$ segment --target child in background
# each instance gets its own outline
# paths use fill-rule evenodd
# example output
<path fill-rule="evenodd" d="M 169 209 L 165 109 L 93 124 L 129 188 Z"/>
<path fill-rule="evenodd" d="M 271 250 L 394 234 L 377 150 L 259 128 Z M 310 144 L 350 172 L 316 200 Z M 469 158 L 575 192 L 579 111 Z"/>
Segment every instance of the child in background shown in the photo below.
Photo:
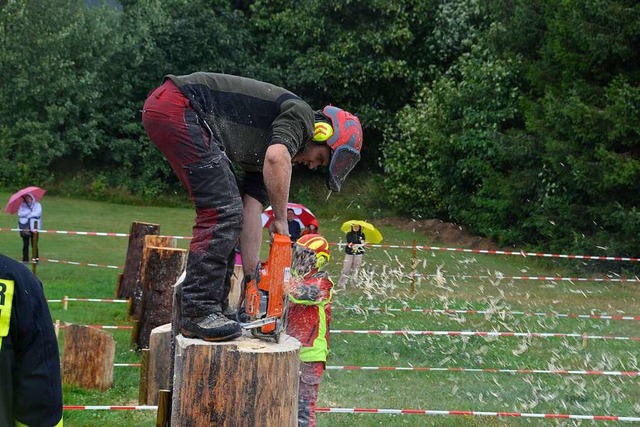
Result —
<path fill-rule="evenodd" d="M 316 427 L 315 410 L 319 389 L 329 350 L 329 335 L 331 316 L 331 307 L 333 283 L 324 269 L 330 258 L 329 244 L 325 238 L 318 234 L 307 234 L 296 241 L 293 250 L 291 273 L 293 277 L 291 289 L 289 289 L 289 307 L 287 333 L 302 343 L 300 354 L 301 361 L 298 402 L 298 427 Z"/>
<path fill-rule="evenodd" d="M 311 219 L 308 224 L 302 232 L 301 236 L 303 236 L 309 234 L 320 234 L 319 229 L 319 224 L 317 220 L 315 219 Z"/>

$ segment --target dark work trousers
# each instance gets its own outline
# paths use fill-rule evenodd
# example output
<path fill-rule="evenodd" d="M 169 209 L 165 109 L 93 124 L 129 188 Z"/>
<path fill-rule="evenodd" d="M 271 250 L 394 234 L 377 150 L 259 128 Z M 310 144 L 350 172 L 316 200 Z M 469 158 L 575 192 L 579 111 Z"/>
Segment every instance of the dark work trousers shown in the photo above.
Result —
<path fill-rule="evenodd" d="M 214 312 L 221 312 L 230 290 L 230 280 L 225 276 L 232 271 L 235 256 L 234 249 L 237 243 L 243 222 L 243 206 L 237 183 L 226 154 L 208 132 L 204 124 L 191 107 L 189 101 L 171 81 L 167 80 L 148 97 L 144 105 L 142 119 L 145 130 L 152 141 L 167 159 L 179 179 L 187 191 L 196 210 L 196 216 L 192 239 L 190 243 L 185 279 L 182 286 L 181 317 L 202 317 Z"/>
<path fill-rule="evenodd" d="M 38 259 L 38 254 L 37 249 L 34 243 L 34 234 L 32 231 L 29 236 L 21 236 L 23 242 L 22 255 L 22 261 L 26 263 L 30 261 L 29 254 L 29 247 L 30 244 L 33 249 L 32 259 Z"/>
<path fill-rule="evenodd" d="M 28 262 L 29 260 L 29 252 L 30 240 L 32 239 L 32 235 L 26 236 L 21 235 L 22 241 L 23 241 L 22 256 L 22 261 L 24 262 Z"/>

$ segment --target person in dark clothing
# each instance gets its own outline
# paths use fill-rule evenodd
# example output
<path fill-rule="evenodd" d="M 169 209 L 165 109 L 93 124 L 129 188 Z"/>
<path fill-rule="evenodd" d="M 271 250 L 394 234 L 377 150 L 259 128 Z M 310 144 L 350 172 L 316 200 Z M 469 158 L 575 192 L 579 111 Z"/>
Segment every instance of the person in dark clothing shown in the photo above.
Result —
<path fill-rule="evenodd" d="M 360 158 L 363 138 L 361 126 L 357 117 L 332 105 L 316 112 L 296 95 L 278 86 L 247 78 L 223 74 L 199 72 L 183 76 L 168 75 L 161 86 L 154 90 L 146 100 L 142 113 L 143 125 L 150 139 L 163 154 L 187 191 L 195 207 L 196 217 L 179 308 L 181 314 L 178 327 L 184 336 L 214 341 L 233 339 L 241 335 L 241 328 L 227 302 L 229 290 L 225 277 L 232 269 L 234 250 L 239 238 L 245 277 L 252 276 L 258 263 L 262 232 L 260 215 L 265 204 L 270 202 L 275 217 L 269 228 L 270 232 L 289 236 L 286 211 L 293 162 L 313 169 L 322 165 L 328 165 L 328 189 L 340 192 L 341 185 Z M 234 168 L 244 173 L 241 180 L 235 177 Z"/>
<path fill-rule="evenodd" d="M 295 211 L 289 207 L 287 210 L 287 215 L 288 229 L 290 237 L 293 245 L 301 235 L 301 228 L 300 224 L 296 219 Z"/>
<path fill-rule="evenodd" d="M 59 351 L 53 324 L 41 283 L 26 266 L 17 261 L 0 254 L 0 426 L 28 426 L 57 427 L 63 425 L 63 406 Z"/>
<path fill-rule="evenodd" d="M 342 269 L 337 288 L 340 289 L 345 289 L 348 281 L 354 284 L 357 278 L 358 273 L 362 263 L 362 258 L 365 251 L 364 247 L 365 243 L 365 236 L 361 229 L 361 226 L 357 224 L 353 224 L 350 231 L 346 235 L 347 243 L 345 247 L 345 256 Z"/>

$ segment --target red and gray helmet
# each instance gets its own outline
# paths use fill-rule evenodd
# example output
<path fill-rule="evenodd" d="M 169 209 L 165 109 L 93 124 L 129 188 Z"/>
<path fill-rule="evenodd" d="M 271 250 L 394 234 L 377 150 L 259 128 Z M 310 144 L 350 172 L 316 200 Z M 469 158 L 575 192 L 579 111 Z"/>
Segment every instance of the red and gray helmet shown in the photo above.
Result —
<path fill-rule="evenodd" d="M 333 106 L 326 106 L 322 112 L 331 122 L 333 133 L 325 142 L 331 148 L 332 154 L 329 166 L 329 172 L 327 180 L 327 186 L 330 190 L 339 192 L 343 183 L 347 176 L 361 158 L 360 154 L 363 142 L 363 132 L 359 119 L 349 112 Z"/>
<path fill-rule="evenodd" d="M 328 241 L 324 237 L 319 234 L 308 234 L 301 237 L 295 242 L 292 263 L 292 269 L 299 274 L 303 275 L 314 269 L 319 269 L 325 266 L 330 259 L 330 250 Z"/>

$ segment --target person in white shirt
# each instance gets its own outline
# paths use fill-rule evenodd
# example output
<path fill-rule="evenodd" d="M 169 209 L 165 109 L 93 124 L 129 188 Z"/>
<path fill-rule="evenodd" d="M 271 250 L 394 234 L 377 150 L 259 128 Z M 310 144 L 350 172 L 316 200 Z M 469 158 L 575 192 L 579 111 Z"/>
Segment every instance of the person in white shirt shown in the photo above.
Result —
<path fill-rule="evenodd" d="M 17 212 L 20 232 L 21 237 L 23 241 L 22 262 L 29 262 L 29 245 L 31 244 L 33 251 L 32 257 L 37 263 L 38 257 L 38 249 L 36 245 L 34 245 L 34 231 L 41 230 L 42 205 L 36 200 L 32 194 L 27 194 L 23 196 L 23 200 Z"/>

